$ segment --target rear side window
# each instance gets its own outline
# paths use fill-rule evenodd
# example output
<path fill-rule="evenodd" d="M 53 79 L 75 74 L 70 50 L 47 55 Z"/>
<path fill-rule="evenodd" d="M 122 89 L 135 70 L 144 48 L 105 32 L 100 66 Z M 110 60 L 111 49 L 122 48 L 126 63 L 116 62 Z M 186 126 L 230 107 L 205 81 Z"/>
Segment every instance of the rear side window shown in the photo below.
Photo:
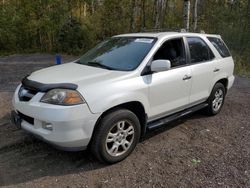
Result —
<path fill-rule="evenodd" d="M 207 37 L 208 39 L 213 45 L 217 50 L 222 57 L 227 57 L 231 56 L 231 55 L 228 49 L 223 41 L 219 38 L 211 37 Z"/>
<path fill-rule="evenodd" d="M 187 40 L 190 52 L 191 63 L 196 63 L 208 61 L 214 58 L 214 55 L 211 50 L 208 46 L 201 38 L 195 37 L 187 37 Z"/>

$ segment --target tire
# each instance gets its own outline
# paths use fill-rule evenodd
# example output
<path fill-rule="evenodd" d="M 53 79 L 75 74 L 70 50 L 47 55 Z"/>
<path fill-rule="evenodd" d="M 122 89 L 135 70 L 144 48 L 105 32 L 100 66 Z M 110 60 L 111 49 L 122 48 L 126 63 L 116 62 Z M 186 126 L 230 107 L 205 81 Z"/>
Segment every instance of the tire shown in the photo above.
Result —
<path fill-rule="evenodd" d="M 140 127 L 140 123 L 136 115 L 132 112 L 128 110 L 124 109 L 118 109 L 118 110 L 111 112 L 102 118 L 95 131 L 93 135 L 92 141 L 90 147 L 91 151 L 97 159 L 103 162 L 112 164 L 123 160 L 133 151 L 139 140 L 140 136 L 141 129 Z"/>
<path fill-rule="evenodd" d="M 208 106 L 206 110 L 207 114 L 210 115 L 214 115 L 218 114 L 221 110 L 224 103 L 226 91 L 224 85 L 221 83 L 216 83 L 213 88 L 211 93 L 207 101 L 208 102 Z"/>

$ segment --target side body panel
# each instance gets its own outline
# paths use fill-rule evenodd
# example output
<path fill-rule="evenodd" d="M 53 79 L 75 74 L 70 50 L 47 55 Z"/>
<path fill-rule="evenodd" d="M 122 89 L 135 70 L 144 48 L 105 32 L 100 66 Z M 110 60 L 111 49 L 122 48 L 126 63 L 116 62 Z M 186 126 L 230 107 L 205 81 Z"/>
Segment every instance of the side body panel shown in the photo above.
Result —
<path fill-rule="evenodd" d="M 190 65 L 190 66 L 192 73 L 192 83 L 190 95 L 190 105 L 193 105 L 202 102 L 206 100 L 210 94 L 210 86 L 214 76 L 213 70 L 214 68 L 215 61 L 213 60 L 214 61 L 209 61 L 207 62 Z"/>
<path fill-rule="evenodd" d="M 189 66 L 185 66 L 181 67 L 162 72 L 151 74 L 153 75 L 147 75 L 148 79 L 150 80 L 149 89 L 150 112 L 148 115 L 150 119 L 154 119 L 166 115 L 170 114 L 183 109 L 188 105 L 189 101 L 189 97 L 191 85 L 191 80 L 183 80 L 184 77 L 191 74 L 190 68 Z"/>

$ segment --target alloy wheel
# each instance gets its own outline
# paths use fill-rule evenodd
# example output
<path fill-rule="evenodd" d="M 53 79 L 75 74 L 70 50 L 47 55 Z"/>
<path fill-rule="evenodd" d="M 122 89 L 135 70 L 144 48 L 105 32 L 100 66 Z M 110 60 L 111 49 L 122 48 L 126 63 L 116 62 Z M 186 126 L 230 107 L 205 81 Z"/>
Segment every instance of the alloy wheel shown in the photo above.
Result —
<path fill-rule="evenodd" d="M 118 122 L 113 126 L 112 127 L 107 135 L 106 140 L 106 151 L 107 151 L 109 155 L 117 157 L 127 152 L 129 149 L 132 143 L 133 143 L 134 137 L 135 132 L 134 127 L 130 122 L 126 120 L 123 120 Z"/>
<path fill-rule="evenodd" d="M 218 111 L 221 107 L 223 103 L 224 97 L 222 89 L 219 89 L 215 92 L 214 99 L 212 102 L 212 106 L 214 111 Z"/>

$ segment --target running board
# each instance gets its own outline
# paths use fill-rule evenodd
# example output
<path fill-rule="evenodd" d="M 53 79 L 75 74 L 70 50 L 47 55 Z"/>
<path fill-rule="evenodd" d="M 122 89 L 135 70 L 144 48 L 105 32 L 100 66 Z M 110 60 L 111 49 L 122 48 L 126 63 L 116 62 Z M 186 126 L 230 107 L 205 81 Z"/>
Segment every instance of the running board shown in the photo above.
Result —
<path fill-rule="evenodd" d="M 147 128 L 148 130 L 152 130 L 160 127 L 173 121 L 186 116 L 196 111 L 200 110 L 204 108 L 209 105 L 207 103 L 204 103 L 197 105 L 193 107 L 187 109 L 180 112 L 178 112 L 172 115 L 167 116 L 157 120 L 151 121 L 153 122 L 148 122 L 147 124 Z"/>

